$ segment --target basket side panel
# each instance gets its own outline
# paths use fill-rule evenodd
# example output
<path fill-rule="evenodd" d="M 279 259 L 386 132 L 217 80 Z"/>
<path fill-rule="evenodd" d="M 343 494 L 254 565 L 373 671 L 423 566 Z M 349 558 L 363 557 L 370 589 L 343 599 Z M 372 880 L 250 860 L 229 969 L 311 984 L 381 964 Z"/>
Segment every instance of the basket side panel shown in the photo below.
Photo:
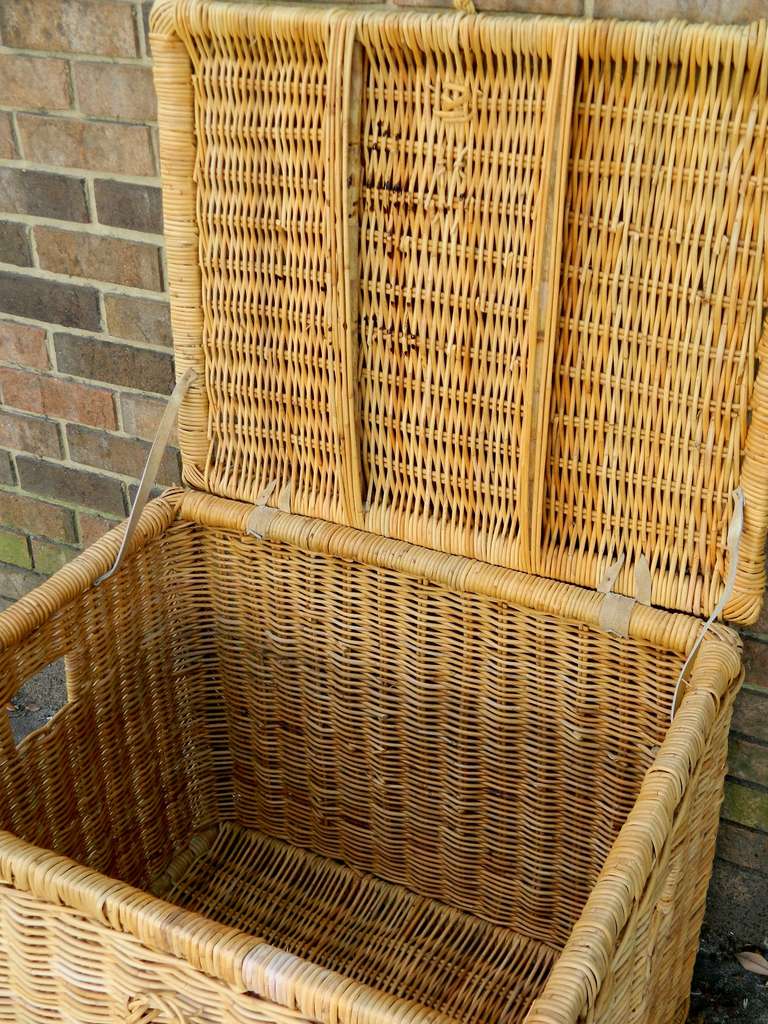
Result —
<path fill-rule="evenodd" d="M 608 564 L 622 554 L 627 559 L 616 589 L 634 595 L 634 565 L 641 555 L 650 561 L 654 604 L 708 616 L 723 590 L 727 569 L 727 530 L 733 510 L 732 491 L 741 484 L 747 495 L 742 567 L 726 616 L 749 620 L 757 614 L 762 589 L 766 510 L 764 450 L 765 413 L 749 405 L 765 401 L 765 387 L 754 384 L 766 310 L 766 224 L 768 220 L 768 66 L 765 24 L 740 28 L 592 23 L 580 37 L 564 230 L 561 321 L 556 344 L 540 572 L 594 588 Z M 757 433 L 744 459 L 751 414 Z"/>
<path fill-rule="evenodd" d="M 199 595 L 205 595 L 188 576 L 195 563 L 195 529 L 187 524 L 172 529 L 129 556 L 120 573 L 98 586 L 89 588 L 47 619 L 29 638 L 0 652 L 0 670 L 6 701 L 34 672 L 62 656 L 67 660 L 69 700 L 50 723 L 15 746 L 6 717 L 0 730 L 0 827 L 36 844 L 139 886 L 158 872 L 194 828 L 210 823 L 216 816 L 215 774 L 211 765 L 204 629 L 195 629 L 200 620 Z"/>

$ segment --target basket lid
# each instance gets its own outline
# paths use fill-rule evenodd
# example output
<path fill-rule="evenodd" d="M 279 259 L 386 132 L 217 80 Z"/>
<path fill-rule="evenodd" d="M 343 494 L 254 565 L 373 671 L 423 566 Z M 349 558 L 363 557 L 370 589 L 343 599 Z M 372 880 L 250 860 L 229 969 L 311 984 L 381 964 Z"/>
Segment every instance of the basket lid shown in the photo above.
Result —
<path fill-rule="evenodd" d="M 729 568 L 728 535 L 737 487 L 747 499 L 735 584 L 724 613 L 747 622 L 758 613 L 764 580 L 763 549 L 768 513 L 768 358 L 758 375 L 768 264 L 768 57 L 765 25 L 722 27 L 247 6 L 192 0 L 159 0 L 152 17 L 169 275 L 178 373 L 194 366 L 201 378 L 182 406 L 179 429 L 186 483 L 222 496 L 253 501 L 594 588 L 611 563 L 624 559 L 613 589 L 632 596 L 636 566 L 649 563 L 653 603 L 708 616 L 722 595 Z"/>

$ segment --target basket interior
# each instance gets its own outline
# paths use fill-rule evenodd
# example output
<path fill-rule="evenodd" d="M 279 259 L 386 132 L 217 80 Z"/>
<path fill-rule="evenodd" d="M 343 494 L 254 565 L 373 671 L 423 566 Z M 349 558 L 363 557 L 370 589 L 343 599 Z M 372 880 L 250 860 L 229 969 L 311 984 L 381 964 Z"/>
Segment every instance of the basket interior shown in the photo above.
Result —
<path fill-rule="evenodd" d="M 37 642 L 7 651 L 3 669 L 19 684 L 47 661 L 66 653 L 71 698 L 50 724 L 15 747 L 9 729 L 3 737 L 0 824 L 22 837 L 270 942 L 296 955 L 461 1021 L 521 1020 L 577 918 L 663 736 L 680 657 L 645 644 L 384 569 L 187 522 L 178 522 L 131 556 L 119 574 L 51 617 L 38 631 Z"/>

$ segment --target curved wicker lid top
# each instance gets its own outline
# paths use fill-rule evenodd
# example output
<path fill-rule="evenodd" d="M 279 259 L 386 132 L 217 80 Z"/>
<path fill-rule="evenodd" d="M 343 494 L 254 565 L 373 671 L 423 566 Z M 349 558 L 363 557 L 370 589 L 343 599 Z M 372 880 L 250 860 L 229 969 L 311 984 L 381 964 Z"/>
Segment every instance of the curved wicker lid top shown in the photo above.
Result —
<path fill-rule="evenodd" d="M 765 25 L 732 28 L 246 6 L 190 0 L 159 0 L 153 19 L 168 257 L 178 369 L 197 368 L 201 379 L 182 407 L 180 434 L 187 483 L 228 497 L 268 501 L 293 511 L 595 588 L 609 563 L 623 555 L 626 563 L 614 589 L 632 595 L 637 558 L 649 560 L 654 604 L 707 615 L 722 594 L 727 568 L 727 532 L 738 485 L 747 497 L 736 588 L 725 615 L 744 622 L 756 616 L 761 598 L 768 499 L 768 370 L 757 376 L 768 266 L 768 55 Z"/>

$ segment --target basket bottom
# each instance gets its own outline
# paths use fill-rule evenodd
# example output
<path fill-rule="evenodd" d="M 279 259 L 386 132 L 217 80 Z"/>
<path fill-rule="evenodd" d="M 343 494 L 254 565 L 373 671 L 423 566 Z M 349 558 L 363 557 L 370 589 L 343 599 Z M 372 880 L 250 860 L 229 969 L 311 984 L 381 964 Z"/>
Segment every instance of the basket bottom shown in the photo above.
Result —
<path fill-rule="evenodd" d="M 296 956 L 395 996 L 411 1000 L 465 1023 L 501 1020 L 511 1024 L 521 1021 L 541 989 L 558 954 L 558 950 L 518 934 L 333 861 L 228 823 L 195 836 L 152 887 L 153 891 L 174 904 L 258 937 Z"/>

